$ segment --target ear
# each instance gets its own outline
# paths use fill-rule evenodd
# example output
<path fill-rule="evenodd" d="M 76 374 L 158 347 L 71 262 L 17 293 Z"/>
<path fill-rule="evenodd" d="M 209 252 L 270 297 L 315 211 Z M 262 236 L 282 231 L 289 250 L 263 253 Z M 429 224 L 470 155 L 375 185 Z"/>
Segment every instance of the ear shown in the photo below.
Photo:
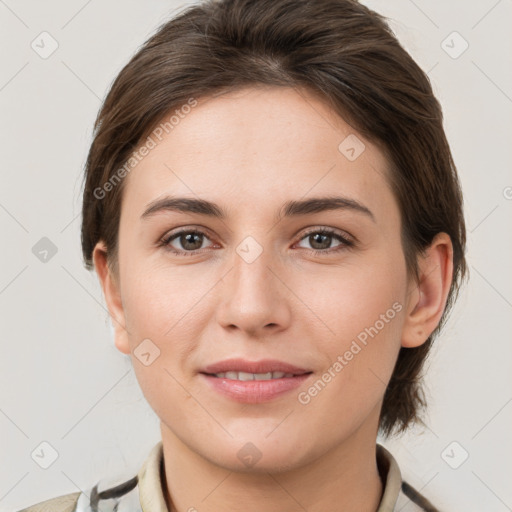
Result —
<path fill-rule="evenodd" d="M 449 290 L 452 282 L 453 268 L 453 247 L 449 235 L 445 233 L 438 233 L 423 255 L 419 257 L 418 263 L 419 269 L 419 284 L 411 279 L 406 304 L 406 314 L 402 334 L 402 347 L 418 347 L 425 342 L 438 325 L 444 311 Z"/>
<path fill-rule="evenodd" d="M 118 281 L 109 267 L 107 263 L 107 249 L 104 241 L 99 241 L 94 248 L 92 256 L 96 272 L 98 275 L 112 323 L 114 328 L 115 341 L 115 345 L 123 354 L 130 354 L 130 349 L 124 311 L 122 303 L 120 289 Z"/>

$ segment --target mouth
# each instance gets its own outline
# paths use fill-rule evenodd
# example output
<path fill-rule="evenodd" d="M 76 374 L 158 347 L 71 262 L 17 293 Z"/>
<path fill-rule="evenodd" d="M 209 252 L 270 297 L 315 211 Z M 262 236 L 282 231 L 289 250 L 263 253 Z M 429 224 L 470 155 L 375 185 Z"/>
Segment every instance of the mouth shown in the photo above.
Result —
<path fill-rule="evenodd" d="M 208 385 L 214 390 L 224 396 L 241 403 L 258 403 L 267 402 L 284 394 L 300 386 L 313 374 L 312 370 L 301 368 L 286 362 L 274 360 L 250 361 L 239 359 L 231 359 L 212 364 L 202 369 L 199 373 Z"/>
<path fill-rule="evenodd" d="M 252 373 L 240 371 L 228 371 L 226 372 L 222 372 L 210 374 L 206 373 L 204 374 L 213 377 L 220 378 L 224 378 L 232 380 L 243 381 L 249 381 L 254 380 L 263 381 L 279 379 L 286 378 L 290 378 L 312 373 L 313 372 L 307 372 L 299 374 L 289 373 L 278 371 L 263 373 Z"/>
<path fill-rule="evenodd" d="M 252 361 L 241 358 L 231 358 L 211 364 L 201 369 L 200 373 L 231 378 L 238 380 L 266 380 L 291 376 L 302 375 L 306 373 L 311 373 L 311 369 L 302 368 L 287 362 L 276 360 L 267 359 L 258 361 Z M 234 377 L 236 373 L 239 377 Z"/>

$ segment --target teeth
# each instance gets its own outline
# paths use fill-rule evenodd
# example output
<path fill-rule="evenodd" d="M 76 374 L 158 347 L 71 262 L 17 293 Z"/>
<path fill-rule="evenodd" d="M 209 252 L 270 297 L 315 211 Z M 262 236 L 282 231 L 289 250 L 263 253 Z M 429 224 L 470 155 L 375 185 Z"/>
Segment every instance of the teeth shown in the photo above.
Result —
<path fill-rule="evenodd" d="M 254 375 L 254 380 L 271 380 L 273 377 L 273 376 L 272 372 L 267 372 L 269 373 L 252 374 Z M 274 377 L 274 378 L 278 378 L 276 377 Z"/>
<path fill-rule="evenodd" d="M 225 378 L 233 380 L 247 381 L 254 380 L 267 380 L 291 377 L 293 377 L 292 373 L 277 372 L 259 373 L 251 373 L 243 372 L 229 371 L 215 374 L 216 377 L 221 378 Z"/>

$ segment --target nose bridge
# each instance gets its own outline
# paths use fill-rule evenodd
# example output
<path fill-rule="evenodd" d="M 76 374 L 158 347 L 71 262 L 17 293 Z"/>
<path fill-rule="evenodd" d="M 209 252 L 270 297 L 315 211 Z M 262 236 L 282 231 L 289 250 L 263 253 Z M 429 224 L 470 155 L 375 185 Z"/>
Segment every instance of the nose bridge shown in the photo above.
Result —
<path fill-rule="evenodd" d="M 270 296 L 275 295 L 272 293 L 274 286 L 273 279 L 275 279 L 269 268 L 277 258 L 272 253 L 272 245 L 270 242 L 270 237 L 266 237 L 263 241 L 263 235 L 258 236 L 258 241 L 255 236 L 249 235 L 242 240 L 235 249 L 235 253 L 233 256 L 233 266 L 232 279 L 234 288 L 233 292 L 242 298 L 246 295 L 252 296 L 253 300 L 268 300 Z"/>
<path fill-rule="evenodd" d="M 224 326 L 235 325 L 244 330 L 253 332 L 270 324 L 284 324 L 288 318 L 286 302 L 281 294 L 282 285 L 274 274 L 278 256 L 273 253 L 271 237 L 260 234 L 257 241 L 256 236 L 248 235 L 234 249 L 232 263 L 232 269 L 224 280 L 223 295 L 218 309 L 219 319 Z"/>

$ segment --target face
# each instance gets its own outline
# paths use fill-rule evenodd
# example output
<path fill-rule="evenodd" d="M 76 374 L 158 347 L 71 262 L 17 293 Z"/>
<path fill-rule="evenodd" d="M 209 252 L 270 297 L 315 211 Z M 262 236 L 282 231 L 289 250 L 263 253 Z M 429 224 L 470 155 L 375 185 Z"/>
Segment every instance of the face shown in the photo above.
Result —
<path fill-rule="evenodd" d="M 125 329 L 116 328 L 116 347 L 130 356 L 143 393 L 161 421 L 163 435 L 178 440 L 203 458 L 229 469 L 244 469 L 244 454 L 262 456 L 254 470 L 298 467 L 365 431 L 375 436 L 382 399 L 400 348 L 404 314 L 408 308 L 409 286 L 400 235 L 401 224 L 398 206 L 388 184 L 386 160 L 377 147 L 357 133 L 320 100 L 309 93 L 286 88 L 259 87 L 202 100 L 169 131 L 126 177 L 119 229 L 119 301 L 110 298 L 109 306 Z M 272 380 L 238 381 L 248 375 L 211 376 L 213 364 L 235 358 L 249 363 L 271 360 L 270 366 L 243 366 L 243 362 L 233 363 L 224 371 L 253 370 L 247 373 L 268 373 L 281 362 L 293 366 L 284 377 L 271 373 Z M 186 205 L 156 203 L 167 198 L 181 198 L 214 202 L 223 217 L 204 210 L 187 211 Z M 321 201 L 300 208 L 301 202 L 340 198 L 334 206 Z"/>

